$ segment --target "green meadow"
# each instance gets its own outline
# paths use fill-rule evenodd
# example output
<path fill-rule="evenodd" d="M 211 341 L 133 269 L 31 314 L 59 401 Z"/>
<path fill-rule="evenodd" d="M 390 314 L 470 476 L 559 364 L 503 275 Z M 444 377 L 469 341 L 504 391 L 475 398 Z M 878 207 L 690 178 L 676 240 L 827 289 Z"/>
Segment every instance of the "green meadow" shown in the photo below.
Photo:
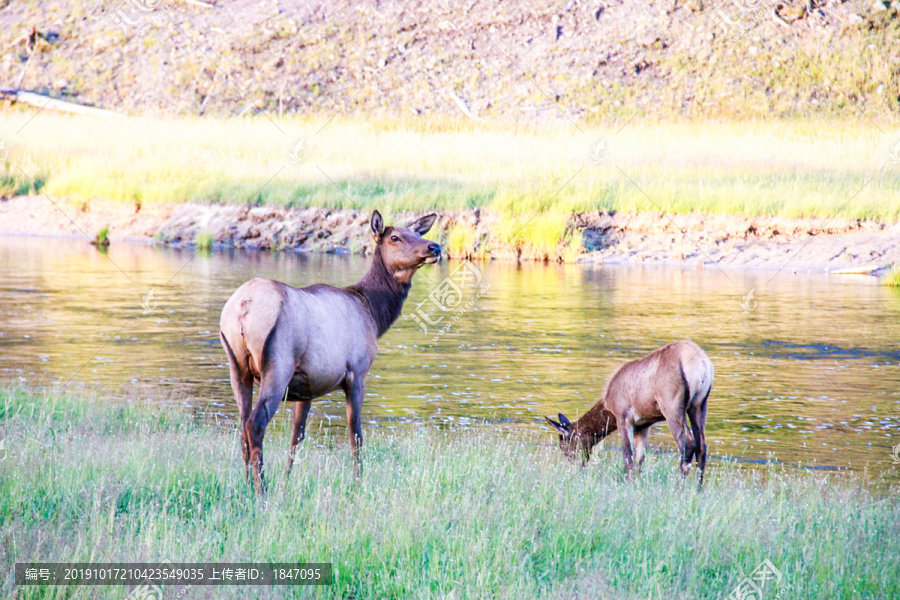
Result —
<path fill-rule="evenodd" d="M 585 470 L 565 461 L 550 434 L 536 436 L 485 426 L 459 431 L 432 427 L 366 428 L 365 472 L 360 480 L 353 479 L 346 439 L 313 427 L 289 481 L 282 474 L 286 446 L 285 411 L 281 411 L 266 441 L 271 487 L 265 503 L 245 483 L 234 424 L 196 418 L 180 409 L 4 388 L 0 393 L 0 431 L 7 447 L 0 469 L 0 532 L 4 572 L 0 595 L 21 598 L 123 598 L 130 590 L 116 587 L 13 587 L 13 561 L 332 561 L 336 573 L 334 586 L 257 588 L 236 587 L 165 589 L 165 597 L 204 598 L 485 598 L 723 598 L 766 559 L 782 573 L 781 582 L 769 585 L 766 598 L 900 598 L 900 547 L 894 542 L 900 523 L 896 490 L 871 491 L 853 477 L 791 470 L 777 466 L 749 469 L 721 459 L 711 460 L 708 484 L 702 492 L 680 482 L 674 454 L 651 452 L 637 482 L 623 482 L 619 452 L 599 451 Z"/>

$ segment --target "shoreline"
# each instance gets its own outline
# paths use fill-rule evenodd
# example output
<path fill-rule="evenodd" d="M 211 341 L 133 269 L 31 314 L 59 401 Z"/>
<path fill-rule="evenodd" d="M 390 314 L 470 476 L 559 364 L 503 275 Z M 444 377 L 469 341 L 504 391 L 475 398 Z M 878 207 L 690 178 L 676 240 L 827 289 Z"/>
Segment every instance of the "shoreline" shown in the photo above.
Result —
<path fill-rule="evenodd" d="M 596 212 L 563 215 L 504 216 L 479 209 L 440 212 L 433 238 L 444 246 L 446 257 L 457 259 L 505 260 L 620 265 L 706 266 L 823 271 L 875 265 L 881 271 L 900 261 L 900 223 L 824 218 L 747 217 L 738 215 Z M 111 241 L 191 248 L 204 239 L 212 248 L 367 255 L 372 251 L 368 227 L 369 211 L 326 208 L 193 203 L 136 205 L 110 201 L 48 201 L 44 196 L 19 196 L 0 202 L 0 236 L 94 237 L 101 228 L 108 226 Z M 541 243 L 520 232 L 549 216 L 558 222 L 561 233 Z M 401 223 L 425 213 L 397 213 L 387 219 Z"/>

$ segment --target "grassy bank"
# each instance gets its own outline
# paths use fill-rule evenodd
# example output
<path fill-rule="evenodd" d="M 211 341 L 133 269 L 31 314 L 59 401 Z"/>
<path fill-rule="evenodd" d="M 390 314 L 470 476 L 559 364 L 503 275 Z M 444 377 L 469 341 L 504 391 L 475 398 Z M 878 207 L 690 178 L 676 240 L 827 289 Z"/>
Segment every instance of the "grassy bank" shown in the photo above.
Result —
<path fill-rule="evenodd" d="M 652 453 L 638 484 L 622 483 L 618 455 L 602 452 L 585 471 L 566 464 L 548 436 L 534 444 L 497 431 L 369 430 L 365 475 L 359 483 L 352 479 L 346 442 L 313 431 L 289 483 L 280 478 L 287 432 L 275 430 L 268 437 L 274 484 L 266 508 L 244 486 L 236 437 L 232 427 L 198 422 L 176 411 L 7 390 L 0 393 L 0 426 L 9 454 L 0 466 L 3 565 L 34 558 L 49 561 L 252 560 L 333 561 L 337 573 L 334 587 L 253 589 L 252 597 L 456 598 L 495 597 L 720 598 L 767 558 L 785 575 L 781 583 L 792 598 L 897 597 L 900 593 L 900 551 L 890 541 L 900 525 L 900 510 L 890 498 L 877 498 L 845 481 L 829 480 L 826 475 L 787 473 L 775 469 L 750 473 L 716 462 L 704 493 L 679 489 L 673 455 Z M 23 598 L 124 596 L 125 590 L 84 587 L 67 590 L 32 587 L 13 590 L 8 567 L 2 593 Z M 248 597 L 245 588 L 217 588 L 216 597 Z M 189 589 L 185 597 L 203 597 L 209 590 Z"/>
<path fill-rule="evenodd" d="M 138 204 L 194 201 L 247 202 L 344 208 L 378 208 L 385 212 L 408 210 L 485 208 L 504 216 L 514 229 L 517 217 L 543 212 L 557 233 L 570 213 L 593 210 L 695 212 L 726 214 L 897 220 L 900 216 L 900 166 L 889 160 L 889 149 L 899 141 L 862 121 L 813 121 L 632 123 L 620 131 L 597 129 L 581 133 L 573 128 L 530 128 L 474 123 L 444 118 L 400 121 L 303 119 L 280 119 L 277 126 L 265 118 L 221 120 L 195 118 L 100 120 L 41 113 L 16 135 L 32 111 L 0 111 L 0 137 L 5 137 L 9 156 L 0 166 L 0 196 L 27 193 L 37 188 L 52 196 L 78 199 L 88 208 L 91 200 L 100 198 Z M 288 153 L 303 139 L 302 162 L 293 162 Z"/>

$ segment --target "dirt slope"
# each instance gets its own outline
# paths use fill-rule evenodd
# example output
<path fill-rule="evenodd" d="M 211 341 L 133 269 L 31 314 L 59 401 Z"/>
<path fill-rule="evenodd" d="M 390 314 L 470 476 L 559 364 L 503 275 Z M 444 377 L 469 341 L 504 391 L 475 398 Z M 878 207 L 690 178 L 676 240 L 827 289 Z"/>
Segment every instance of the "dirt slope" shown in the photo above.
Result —
<path fill-rule="evenodd" d="M 900 1 L 826 0 L 771 2 L 767 0 L 658 0 L 628 3 L 618 0 L 506 1 L 438 0 L 331 2 L 288 0 L 214 0 L 205 8 L 195 0 L 61 0 L 50 4 L 0 0 L 0 87 L 28 89 L 129 113 L 229 114 L 311 112 L 403 116 L 468 113 L 474 118 L 576 122 L 627 119 L 636 113 L 701 117 L 836 114 L 874 118 L 900 111 Z"/>

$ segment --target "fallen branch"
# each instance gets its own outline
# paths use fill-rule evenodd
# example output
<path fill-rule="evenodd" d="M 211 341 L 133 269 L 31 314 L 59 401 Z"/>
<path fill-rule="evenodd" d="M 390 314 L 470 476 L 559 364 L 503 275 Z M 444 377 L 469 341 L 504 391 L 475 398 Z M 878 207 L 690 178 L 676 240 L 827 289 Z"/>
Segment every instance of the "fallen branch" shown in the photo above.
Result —
<path fill-rule="evenodd" d="M 0 98 L 7 99 L 15 102 L 19 102 L 45 109 L 55 110 L 72 114 L 98 116 L 108 118 L 122 118 L 124 115 L 110 110 L 87 106 L 53 98 L 48 96 L 19 90 L 0 90 Z"/>
<path fill-rule="evenodd" d="M 484 120 L 478 117 L 473 114 L 462 100 L 455 94 L 451 91 L 447 90 L 445 93 L 456 105 L 463 114 L 469 118 L 478 122 L 483 122 Z"/>
<path fill-rule="evenodd" d="M 871 274 L 879 269 L 878 265 L 873 264 L 859 267 L 854 267 L 830 271 L 830 274 L 842 275 L 845 274 Z"/>

